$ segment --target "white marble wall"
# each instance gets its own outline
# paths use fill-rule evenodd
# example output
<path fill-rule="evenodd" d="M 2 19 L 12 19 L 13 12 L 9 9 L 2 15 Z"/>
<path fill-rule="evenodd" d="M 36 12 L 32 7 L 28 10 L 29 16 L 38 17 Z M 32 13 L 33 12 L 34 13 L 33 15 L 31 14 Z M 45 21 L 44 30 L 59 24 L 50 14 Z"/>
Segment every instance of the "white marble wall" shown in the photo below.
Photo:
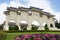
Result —
<path fill-rule="evenodd" d="M 32 15 L 31 16 L 27 14 L 29 13 L 25 11 L 21 11 L 21 15 L 16 15 L 18 14 L 14 11 L 10 11 L 10 15 L 6 15 L 6 22 L 4 28 L 4 30 L 9 30 L 9 28 L 8 24 L 10 20 L 14 20 L 16 24 L 17 26 L 18 24 L 19 30 L 21 30 L 20 26 L 20 22 L 23 20 L 27 21 L 28 25 L 27 30 L 31 30 L 31 25 L 34 20 L 38 21 L 40 25 L 39 26 L 38 30 L 45 30 L 45 28 L 43 26 L 44 21 L 46 23 L 47 23 L 49 30 L 56 30 L 58 28 L 55 27 L 55 23 L 53 19 L 53 18 L 48 19 L 46 15 L 43 15 L 43 17 L 40 17 L 39 12 L 32 11 Z M 51 29 L 50 24 L 53 24 L 53 27 Z"/>

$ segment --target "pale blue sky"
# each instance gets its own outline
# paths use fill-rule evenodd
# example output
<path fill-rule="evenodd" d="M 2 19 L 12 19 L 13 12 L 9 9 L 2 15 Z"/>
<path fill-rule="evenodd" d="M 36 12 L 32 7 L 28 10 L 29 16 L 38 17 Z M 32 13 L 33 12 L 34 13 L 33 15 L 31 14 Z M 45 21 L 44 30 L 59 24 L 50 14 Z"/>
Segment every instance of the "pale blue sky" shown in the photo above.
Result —
<path fill-rule="evenodd" d="M 60 11 L 60 0 L 47 0 L 49 1 L 51 5 L 53 10 L 56 11 Z M 5 3 L 9 4 L 12 0 L 0 0 L 0 5 L 1 3 Z M 20 0 L 20 4 L 21 3 L 25 5 L 28 4 L 28 1 L 24 0 Z"/>
<path fill-rule="evenodd" d="M 58 11 L 59 13 L 60 9 L 60 0 L 49 0 L 49 1 L 51 4 L 54 11 Z"/>

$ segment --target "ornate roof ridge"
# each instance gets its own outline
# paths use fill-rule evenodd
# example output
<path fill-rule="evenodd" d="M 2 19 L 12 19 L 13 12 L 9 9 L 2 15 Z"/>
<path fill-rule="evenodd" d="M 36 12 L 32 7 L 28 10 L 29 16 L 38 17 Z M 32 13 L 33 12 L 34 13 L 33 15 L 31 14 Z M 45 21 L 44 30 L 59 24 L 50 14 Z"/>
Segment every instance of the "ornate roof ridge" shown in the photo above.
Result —
<path fill-rule="evenodd" d="M 35 9 L 33 10 L 38 9 L 35 11 L 40 10 L 44 10 L 36 7 L 34 7 L 30 6 L 29 8 L 25 7 L 17 7 L 19 8 L 11 7 L 7 7 L 7 10 L 16 9 L 16 10 L 21 9 L 28 9 L 26 10 Z"/>
<path fill-rule="evenodd" d="M 42 11 L 44 10 L 36 7 L 30 6 L 29 8 L 25 7 L 17 7 L 19 8 L 11 7 L 7 7 L 7 10 L 10 11 L 16 11 L 20 10 L 27 11 L 31 10 L 32 11 L 43 12 L 43 14 L 49 16 L 54 17 L 56 15 L 53 15 L 48 12 Z"/>

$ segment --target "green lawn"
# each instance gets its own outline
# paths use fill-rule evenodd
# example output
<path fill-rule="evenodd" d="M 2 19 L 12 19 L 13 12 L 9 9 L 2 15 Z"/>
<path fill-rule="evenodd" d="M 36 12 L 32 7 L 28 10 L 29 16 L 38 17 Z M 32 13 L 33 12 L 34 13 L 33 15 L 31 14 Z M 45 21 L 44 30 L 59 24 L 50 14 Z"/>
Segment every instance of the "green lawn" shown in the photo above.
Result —
<path fill-rule="evenodd" d="M 14 32 L 16 33 L 7 33 L 7 35 L 6 40 L 14 40 L 14 39 L 17 35 L 26 34 L 60 34 L 60 32 L 16 32 L 18 33 Z"/>
<path fill-rule="evenodd" d="M 14 40 L 14 39 L 17 35 L 26 34 L 39 34 L 41 32 L 36 33 L 38 32 L 20 32 L 22 33 L 18 32 L 20 33 L 7 33 L 7 37 L 6 40 Z"/>

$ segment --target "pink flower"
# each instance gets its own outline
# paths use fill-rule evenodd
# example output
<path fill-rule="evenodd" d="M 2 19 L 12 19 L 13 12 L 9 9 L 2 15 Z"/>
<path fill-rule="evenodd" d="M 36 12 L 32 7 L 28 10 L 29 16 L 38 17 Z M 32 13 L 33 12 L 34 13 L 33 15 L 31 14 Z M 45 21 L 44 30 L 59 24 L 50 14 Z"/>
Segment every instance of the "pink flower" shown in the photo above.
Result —
<path fill-rule="evenodd" d="M 51 37 L 47 34 L 45 34 L 46 37 Z"/>
<path fill-rule="evenodd" d="M 56 38 L 52 38 L 52 40 L 56 40 Z"/>
<path fill-rule="evenodd" d="M 22 39 L 18 37 L 17 36 L 15 40 L 20 40 Z"/>
<path fill-rule="evenodd" d="M 28 38 L 32 35 L 30 34 L 24 34 L 25 37 Z"/>
<path fill-rule="evenodd" d="M 34 40 L 42 40 L 42 38 L 34 38 Z"/>

